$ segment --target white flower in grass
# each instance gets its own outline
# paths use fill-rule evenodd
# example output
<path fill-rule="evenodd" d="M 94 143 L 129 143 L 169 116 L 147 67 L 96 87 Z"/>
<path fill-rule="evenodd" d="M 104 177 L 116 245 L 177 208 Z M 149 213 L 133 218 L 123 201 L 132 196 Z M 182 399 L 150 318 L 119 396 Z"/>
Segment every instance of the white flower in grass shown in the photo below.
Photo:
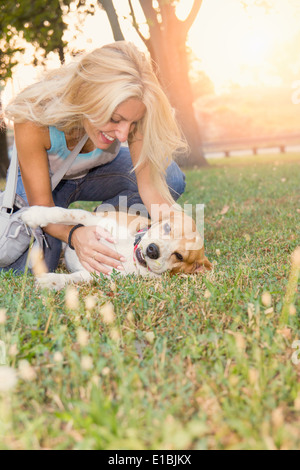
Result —
<path fill-rule="evenodd" d="M 40 277 L 47 273 L 48 273 L 48 271 L 44 258 L 44 254 L 42 250 L 37 246 L 33 246 L 32 249 L 31 253 L 30 258 L 32 269 L 33 272 L 36 277 Z"/>
<path fill-rule="evenodd" d="M 239 352 L 243 354 L 245 352 L 246 348 L 246 343 L 245 339 L 243 335 L 239 333 L 237 333 L 235 334 L 236 344 L 237 348 Z"/>
<path fill-rule="evenodd" d="M 80 346 L 84 347 L 87 346 L 87 345 L 89 341 L 89 335 L 87 331 L 80 327 L 77 331 L 77 342 L 78 342 Z"/>
<path fill-rule="evenodd" d="M 297 247 L 293 253 L 292 256 L 292 262 L 294 266 L 295 264 L 295 267 L 300 268 L 300 247 Z"/>
<path fill-rule="evenodd" d="M 78 310 L 79 306 L 79 295 L 77 289 L 73 286 L 67 286 L 65 294 L 65 304 L 68 309 L 73 310 Z"/>
<path fill-rule="evenodd" d="M 104 367 L 101 372 L 103 376 L 108 376 L 110 373 L 110 368 L 108 367 Z"/>
<path fill-rule="evenodd" d="M 99 387 L 100 381 L 99 377 L 95 375 L 91 377 L 91 384 L 96 385 L 94 386 Z"/>
<path fill-rule="evenodd" d="M 53 356 L 53 361 L 56 363 L 61 363 L 63 360 L 63 356 L 61 352 L 57 351 L 56 351 Z"/>
<path fill-rule="evenodd" d="M 16 357 L 19 351 L 16 343 L 15 343 L 11 345 L 8 352 L 11 357 Z"/>
<path fill-rule="evenodd" d="M 121 339 L 120 333 L 118 329 L 116 328 L 112 328 L 110 332 L 110 335 L 111 339 L 117 343 L 119 343 Z"/>
<path fill-rule="evenodd" d="M 0 324 L 5 324 L 6 320 L 6 309 L 1 308 L 0 311 Z"/>
<path fill-rule="evenodd" d="M 19 372 L 19 376 L 24 380 L 29 382 L 34 380 L 36 378 L 36 374 L 34 369 L 29 363 L 27 360 L 22 360 L 19 362 L 19 366 L 18 368 Z"/>
<path fill-rule="evenodd" d="M 134 323 L 134 315 L 132 311 L 129 311 L 126 316 L 127 320 L 131 323 Z"/>
<path fill-rule="evenodd" d="M 85 307 L 87 311 L 91 311 L 92 310 L 96 307 L 97 301 L 97 300 L 96 296 L 89 296 L 84 300 L 85 304 Z"/>
<path fill-rule="evenodd" d="M 145 335 L 146 340 L 151 344 L 153 344 L 154 340 L 155 340 L 155 336 L 153 332 L 147 332 Z"/>
<path fill-rule="evenodd" d="M 262 302 L 265 307 L 270 307 L 272 302 L 272 298 L 270 293 L 268 292 L 264 292 L 262 295 Z"/>
<path fill-rule="evenodd" d="M 103 319 L 104 323 L 108 324 L 112 324 L 115 320 L 115 316 L 114 307 L 112 304 L 113 303 L 108 302 L 101 307 L 100 312 L 101 315 Z"/>
<path fill-rule="evenodd" d="M 258 369 L 250 368 L 248 374 L 248 376 L 250 384 L 255 385 L 257 385 L 259 381 L 259 377 L 260 377 Z"/>
<path fill-rule="evenodd" d="M 300 411 L 300 394 L 299 392 L 294 402 L 294 407 L 296 411 Z"/>
<path fill-rule="evenodd" d="M 84 370 L 91 370 L 93 367 L 93 359 L 89 356 L 86 355 L 81 358 L 81 368 Z"/>
<path fill-rule="evenodd" d="M 271 414 L 271 418 L 273 426 L 277 429 L 281 427 L 284 423 L 284 414 L 282 408 L 278 407 L 279 408 L 274 409 Z"/>
<path fill-rule="evenodd" d="M 7 392 L 11 390 L 16 386 L 17 382 L 17 376 L 16 372 L 13 368 L 6 366 L 0 366 L 0 392 Z"/>
<path fill-rule="evenodd" d="M 266 314 L 264 315 L 269 315 L 274 313 L 274 311 L 273 307 L 269 307 L 271 308 L 267 308 L 264 313 Z"/>
<path fill-rule="evenodd" d="M 208 289 L 206 289 L 204 294 L 204 298 L 209 299 L 210 298 L 212 294 L 211 293 Z"/>
<path fill-rule="evenodd" d="M 117 287 L 115 282 L 113 281 L 112 280 L 110 284 L 110 288 L 112 291 L 116 291 L 116 289 Z"/>
<path fill-rule="evenodd" d="M 247 309 L 248 317 L 249 315 L 249 320 L 253 320 L 252 319 L 255 313 L 255 307 L 253 303 L 248 303 Z"/>
<path fill-rule="evenodd" d="M 230 330 L 226 330 L 227 333 L 231 335 L 235 338 L 236 344 L 237 349 L 240 354 L 244 354 L 246 350 L 246 341 L 244 337 L 241 333 L 237 332 L 234 332 Z"/>
<path fill-rule="evenodd" d="M 289 314 L 292 316 L 296 315 L 297 312 L 296 309 L 295 305 L 291 304 L 289 308 Z"/>

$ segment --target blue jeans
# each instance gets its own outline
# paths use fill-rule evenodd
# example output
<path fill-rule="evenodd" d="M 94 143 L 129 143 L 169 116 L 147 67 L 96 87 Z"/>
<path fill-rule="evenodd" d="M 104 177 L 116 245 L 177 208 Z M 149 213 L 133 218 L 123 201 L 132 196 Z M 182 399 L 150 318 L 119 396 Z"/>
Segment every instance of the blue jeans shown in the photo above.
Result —
<path fill-rule="evenodd" d="M 58 185 L 53 192 L 53 199 L 56 206 L 68 208 L 70 204 L 76 201 L 102 201 L 103 204 L 110 204 L 115 207 L 119 207 L 119 196 L 126 196 L 127 203 L 127 207 L 137 204 L 143 204 L 140 196 L 138 192 L 136 177 L 134 172 L 131 173 L 133 167 L 129 150 L 125 147 L 121 147 L 120 151 L 116 158 L 111 162 L 90 170 L 87 175 L 81 178 L 70 180 L 62 180 Z M 176 201 L 185 189 L 185 175 L 174 161 L 167 169 L 166 176 L 166 180 L 172 196 Z M 45 234 L 47 244 L 44 248 L 45 261 L 48 268 L 49 272 L 54 272 L 58 264 L 62 246 L 61 241 L 47 234 Z M 28 251 L 28 249 L 21 257 L 8 267 L 0 269 L 5 271 L 12 269 L 18 273 L 24 272 Z M 20 172 L 17 184 L 17 193 L 27 201 L 27 199 Z"/>

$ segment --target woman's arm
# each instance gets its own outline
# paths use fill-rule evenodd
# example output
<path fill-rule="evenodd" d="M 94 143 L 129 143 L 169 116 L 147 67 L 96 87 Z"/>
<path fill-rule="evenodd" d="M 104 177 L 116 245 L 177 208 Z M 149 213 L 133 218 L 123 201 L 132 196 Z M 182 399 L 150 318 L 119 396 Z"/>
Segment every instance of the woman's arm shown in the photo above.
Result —
<path fill-rule="evenodd" d="M 41 127 L 29 122 L 20 124 L 15 124 L 15 140 L 18 153 L 18 158 L 23 182 L 29 205 L 37 205 L 54 206 L 52 195 L 49 172 L 47 150 L 51 146 L 48 128 Z"/>
<path fill-rule="evenodd" d="M 150 164 L 146 162 L 136 170 L 136 175 L 139 193 L 144 204 L 146 208 L 152 219 L 158 219 L 159 217 L 158 204 L 160 207 L 160 213 L 165 212 L 169 213 L 172 209 L 172 204 L 165 199 L 158 191 L 154 185 L 151 177 Z M 137 164 L 141 151 L 143 143 L 143 139 L 142 135 L 136 136 L 134 140 L 130 145 L 130 152 L 132 160 L 134 166 Z"/>
<path fill-rule="evenodd" d="M 23 182 L 29 205 L 38 205 L 50 207 L 55 206 L 52 195 L 51 182 L 49 172 L 49 167 L 47 151 L 51 146 L 48 128 L 38 126 L 30 122 L 19 124 L 15 124 L 15 140 L 18 153 L 18 158 Z M 72 243 L 74 247 L 82 265 L 90 272 L 96 271 L 107 274 L 111 271 L 101 263 L 103 263 L 114 268 L 119 268 L 121 256 L 115 251 L 100 242 L 100 235 L 105 239 L 110 240 L 110 234 L 105 231 L 99 233 L 95 227 L 82 227 L 74 232 L 72 239 Z M 50 224 L 43 229 L 46 233 L 67 243 L 70 231 L 72 227 L 70 226 L 55 224 Z"/>

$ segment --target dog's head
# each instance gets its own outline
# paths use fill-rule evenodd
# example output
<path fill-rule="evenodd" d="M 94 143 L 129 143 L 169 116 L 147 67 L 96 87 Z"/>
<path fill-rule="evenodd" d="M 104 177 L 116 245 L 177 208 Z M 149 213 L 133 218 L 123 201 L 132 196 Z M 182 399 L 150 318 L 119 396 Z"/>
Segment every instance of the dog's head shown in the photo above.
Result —
<path fill-rule="evenodd" d="M 204 244 L 202 238 L 197 230 L 195 222 L 183 212 L 173 212 L 168 216 L 163 217 L 137 238 L 135 245 L 135 256 L 137 263 L 156 274 L 161 274 L 167 270 L 172 274 L 182 273 L 193 274 L 202 273 L 212 268 L 212 265 L 206 257 L 204 253 Z"/>

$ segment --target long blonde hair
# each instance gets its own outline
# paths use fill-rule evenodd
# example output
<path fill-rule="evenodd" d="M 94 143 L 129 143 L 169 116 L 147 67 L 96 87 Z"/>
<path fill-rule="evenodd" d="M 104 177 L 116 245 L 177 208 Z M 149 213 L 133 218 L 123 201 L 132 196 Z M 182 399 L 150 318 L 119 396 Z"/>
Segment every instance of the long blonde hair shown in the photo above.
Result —
<path fill-rule="evenodd" d="M 160 192 L 169 202 L 173 202 L 164 177 L 165 171 L 177 152 L 187 152 L 188 147 L 175 119 L 173 110 L 155 75 L 150 60 L 131 43 L 122 41 L 106 45 L 76 59 L 72 62 L 46 74 L 44 79 L 26 88 L 8 104 L 4 112 L 5 117 L 17 123 L 31 121 L 40 126 L 54 126 L 68 134 L 76 130 L 83 130 L 83 124 L 84 118 L 90 120 L 92 124 L 99 127 L 109 121 L 113 113 L 118 106 L 130 98 L 140 99 L 146 106 L 146 112 L 144 118 L 138 122 L 136 130 L 143 135 L 143 145 L 140 157 L 135 169 L 147 161 L 149 161 L 154 184 Z M 129 142 L 134 139 L 134 135 L 129 135 Z"/>

